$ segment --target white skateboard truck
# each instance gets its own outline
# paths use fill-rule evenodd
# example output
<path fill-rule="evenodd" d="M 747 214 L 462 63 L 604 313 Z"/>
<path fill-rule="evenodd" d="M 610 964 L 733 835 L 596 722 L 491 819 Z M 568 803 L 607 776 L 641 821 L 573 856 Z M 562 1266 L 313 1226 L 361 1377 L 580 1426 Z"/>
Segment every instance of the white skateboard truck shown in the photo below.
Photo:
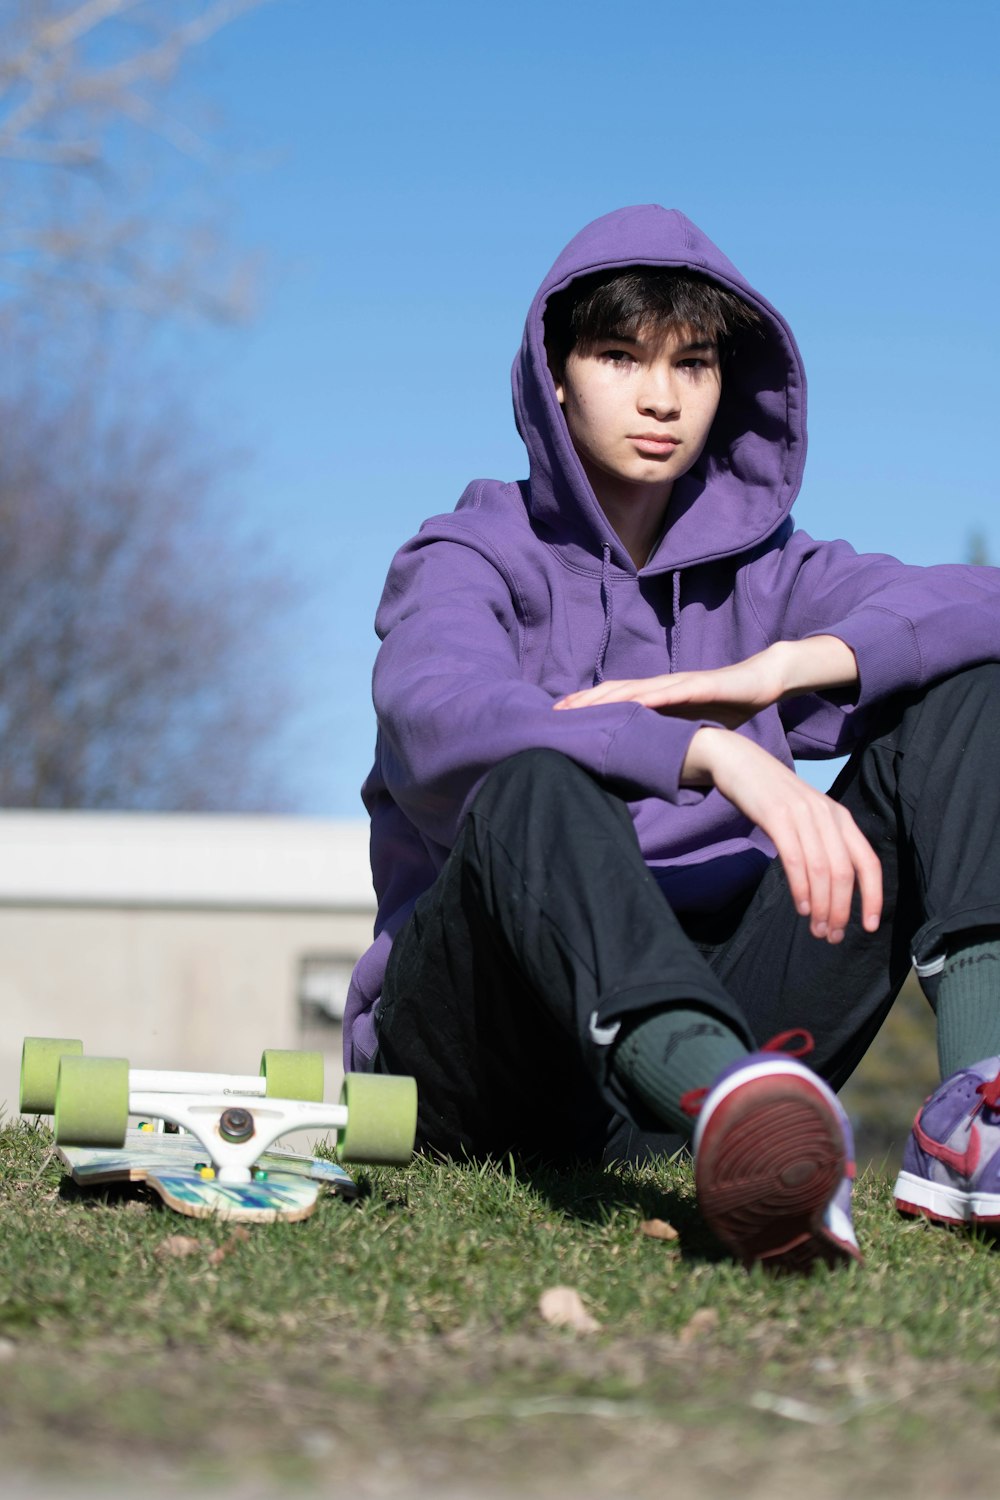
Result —
<path fill-rule="evenodd" d="M 130 1116 L 168 1123 L 193 1134 L 202 1145 L 221 1184 L 250 1183 L 257 1159 L 285 1133 L 308 1128 L 336 1131 L 338 1159 L 357 1163 L 406 1164 L 413 1153 L 417 1113 L 416 1085 L 413 1078 L 366 1074 L 347 1074 L 338 1103 L 324 1102 L 322 1054 L 272 1049 L 263 1053 L 259 1075 L 245 1075 L 130 1069 L 126 1059 L 83 1056 L 82 1041 L 26 1037 L 22 1054 L 20 1108 L 26 1114 L 53 1114 L 57 1145 L 123 1147 Z"/>

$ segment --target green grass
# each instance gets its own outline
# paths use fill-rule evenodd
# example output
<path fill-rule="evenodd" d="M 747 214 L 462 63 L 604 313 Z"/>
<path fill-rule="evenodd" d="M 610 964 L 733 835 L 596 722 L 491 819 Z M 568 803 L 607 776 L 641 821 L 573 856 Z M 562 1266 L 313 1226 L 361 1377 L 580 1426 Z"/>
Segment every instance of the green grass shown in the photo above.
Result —
<path fill-rule="evenodd" d="M 655 1452 L 706 1484 L 722 1458 L 748 1482 L 780 1454 L 786 1467 L 820 1435 L 847 1474 L 860 1425 L 880 1453 L 885 1441 L 917 1463 L 926 1493 L 937 1425 L 960 1409 L 967 1453 L 1000 1443 L 996 1422 L 999 1259 L 990 1241 L 899 1220 L 884 1176 L 865 1172 L 856 1191 L 856 1222 L 868 1264 L 796 1281 L 746 1273 L 725 1258 L 700 1225 L 687 1163 L 559 1175 L 417 1161 L 410 1169 L 367 1171 L 359 1204 L 322 1199 L 314 1217 L 302 1224 L 261 1226 L 238 1238 L 223 1224 L 171 1215 L 143 1191 L 80 1192 L 65 1180 L 45 1129 L 16 1123 L 0 1131 L 0 1461 L 105 1475 L 136 1446 L 166 1473 L 240 1474 L 249 1461 L 302 1480 L 395 1465 L 405 1474 L 505 1476 L 528 1494 L 585 1469 L 638 1495 L 655 1492 Z M 603 1329 L 588 1337 L 546 1327 L 537 1311 L 540 1293 L 551 1284 L 573 1285 Z M 680 1239 L 666 1243 L 641 1234 L 641 1220 L 656 1217 L 674 1224 Z M 183 1259 L 163 1253 L 166 1240 L 181 1232 L 198 1243 Z M 652 1427 L 643 1465 L 629 1467 L 634 1433 Z M 183 1463 L 175 1453 L 178 1422 L 186 1434 Z M 708 1308 L 708 1326 L 696 1332 L 691 1319 Z"/>
<path fill-rule="evenodd" d="M 868 1268 L 782 1281 L 735 1267 L 706 1234 L 695 1208 L 690 1168 L 682 1162 L 632 1169 L 526 1174 L 505 1166 L 457 1167 L 420 1160 L 406 1170 L 373 1170 L 361 1175 L 364 1196 L 354 1207 L 326 1197 L 307 1223 L 261 1226 L 237 1241 L 223 1223 L 181 1219 L 162 1210 L 149 1195 L 118 1189 L 82 1192 L 65 1180 L 44 1131 L 16 1125 L 0 1133 L 0 1335 L 78 1346 L 112 1331 L 150 1346 L 210 1346 L 222 1336 L 271 1342 L 362 1330 L 401 1340 L 470 1328 L 507 1333 L 537 1326 L 538 1295 L 550 1284 L 574 1285 L 593 1315 L 621 1335 L 681 1331 L 701 1306 L 719 1311 L 718 1344 L 738 1346 L 759 1320 L 780 1319 L 788 1345 L 825 1343 L 834 1355 L 868 1328 L 922 1357 L 943 1346 L 966 1360 L 993 1356 L 996 1329 L 973 1314 L 997 1285 L 998 1262 L 990 1241 L 901 1222 L 892 1210 L 887 1182 L 871 1173 L 861 1176 L 856 1195 L 856 1217 Z M 182 1258 L 163 1255 L 163 1240 L 179 1231 L 197 1240 L 203 1252 Z M 653 1240 L 639 1232 L 643 1218 L 670 1221 L 681 1235 L 676 1244 Z M 207 1258 L 220 1245 L 228 1250 L 217 1266 Z"/>

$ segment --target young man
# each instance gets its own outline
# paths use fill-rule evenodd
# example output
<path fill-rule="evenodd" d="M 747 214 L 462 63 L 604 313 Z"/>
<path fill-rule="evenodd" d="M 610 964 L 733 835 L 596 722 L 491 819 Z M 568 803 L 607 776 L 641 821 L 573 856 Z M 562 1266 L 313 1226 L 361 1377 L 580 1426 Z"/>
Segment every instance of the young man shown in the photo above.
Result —
<path fill-rule="evenodd" d="M 683 215 L 650 205 L 613 213 L 582 230 L 558 259 L 532 304 L 514 374 L 515 414 L 531 462 L 528 481 L 472 483 L 453 514 L 432 518 L 394 559 L 377 619 L 377 762 L 365 786 L 379 911 L 374 944 L 357 967 L 345 1021 L 346 1065 L 417 1076 L 422 1144 L 450 1155 L 517 1152 L 553 1159 L 626 1158 L 674 1147 L 692 1130 L 698 1200 L 709 1223 L 742 1261 L 794 1268 L 858 1257 L 850 1215 L 851 1130 L 834 1094 L 865 1052 L 914 959 L 938 1008 L 944 1088 L 919 1119 L 898 1194 L 902 1203 L 937 1217 L 1000 1217 L 1000 1088 L 1000 774 L 1000 579 L 992 569 L 916 568 L 810 539 L 789 521 L 805 458 L 804 376 L 793 337 L 781 317 Z M 853 756 L 828 797 L 796 778 L 791 757 L 846 754 Z M 810 1070 L 787 1050 L 795 1032 L 812 1050 Z"/>

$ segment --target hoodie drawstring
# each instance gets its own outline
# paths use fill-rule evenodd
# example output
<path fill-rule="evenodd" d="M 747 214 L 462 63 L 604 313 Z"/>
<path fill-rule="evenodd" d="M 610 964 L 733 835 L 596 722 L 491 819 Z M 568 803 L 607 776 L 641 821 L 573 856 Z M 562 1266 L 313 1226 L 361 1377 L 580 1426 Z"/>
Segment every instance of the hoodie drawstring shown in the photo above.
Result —
<path fill-rule="evenodd" d="M 611 549 L 608 543 L 602 545 L 601 594 L 604 616 L 604 625 L 594 671 L 594 685 L 604 682 L 604 665 L 613 623 L 613 597 L 611 579 Z M 680 571 L 676 569 L 672 576 L 672 608 L 670 629 L 668 637 L 669 657 L 669 671 L 678 671 L 681 578 Z"/>
<path fill-rule="evenodd" d="M 611 549 L 609 543 L 603 543 L 601 582 L 601 594 L 604 613 L 604 627 L 595 665 L 594 678 L 595 686 L 604 681 L 604 663 L 613 623 L 613 600 L 610 571 L 611 557 Z"/>
<path fill-rule="evenodd" d="M 672 617 L 669 641 L 670 664 L 669 671 L 676 672 L 679 668 L 678 656 L 679 652 L 680 607 L 680 570 L 674 570 L 672 581 L 673 585 L 672 596 Z"/>

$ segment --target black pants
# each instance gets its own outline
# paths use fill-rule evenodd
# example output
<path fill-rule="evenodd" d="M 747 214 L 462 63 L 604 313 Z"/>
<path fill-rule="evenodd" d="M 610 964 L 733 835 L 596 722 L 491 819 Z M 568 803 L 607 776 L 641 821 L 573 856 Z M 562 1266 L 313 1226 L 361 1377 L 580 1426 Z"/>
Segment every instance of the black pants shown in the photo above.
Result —
<path fill-rule="evenodd" d="M 623 1016 L 680 1001 L 719 1015 L 751 1046 L 791 1027 L 808 1028 L 817 1043 L 809 1063 L 837 1089 L 846 1081 L 874 1037 L 915 959 L 928 972 L 950 935 L 1000 923 L 1000 663 L 965 670 L 920 695 L 891 699 L 866 744 L 855 752 L 829 793 L 849 809 L 882 861 L 885 901 L 880 930 L 866 935 L 855 912 L 842 944 L 816 941 L 795 911 L 779 861 L 773 861 L 754 892 L 722 913 L 685 922 L 671 910 L 642 860 L 625 801 L 559 753 L 528 751 L 494 768 L 480 789 L 446 864 L 394 942 L 377 1021 L 377 1070 L 416 1075 L 420 1100 L 419 1139 L 424 1146 L 451 1155 L 530 1154 L 552 1160 L 634 1158 L 679 1146 L 619 1092 L 609 1067 L 610 1043 Z M 934 981 L 924 984 L 933 1004 Z"/>

